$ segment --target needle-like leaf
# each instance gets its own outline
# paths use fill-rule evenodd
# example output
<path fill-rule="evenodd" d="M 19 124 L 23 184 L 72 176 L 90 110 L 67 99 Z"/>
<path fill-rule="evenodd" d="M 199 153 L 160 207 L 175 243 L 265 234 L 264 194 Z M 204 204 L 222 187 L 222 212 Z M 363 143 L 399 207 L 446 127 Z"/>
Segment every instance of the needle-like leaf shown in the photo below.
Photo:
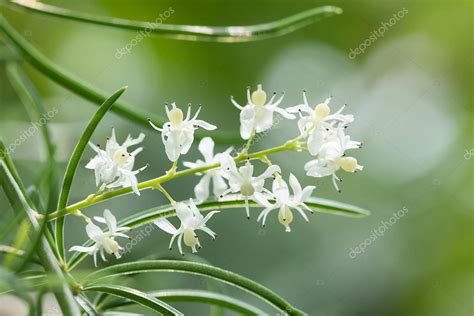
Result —
<path fill-rule="evenodd" d="M 150 296 L 157 298 L 166 302 L 193 302 L 206 303 L 226 308 L 245 315 L 264 315 L 265 312 L 247 303 L 229 296 L 208 291 L 184 289 L 180 289 L 176 290 L 165 290 L 146 293 Z M 133 301 L 127 300 L 116 300 L 104 305 L 102 309 L 106 310 L 126 306 L 133 304 Z"/>
<path fill-rule="evenodd" d="M 101 282 L 106 278 L 113 276 L 141 273 L 160 271 L 169 272 L 178 272 L 194 274 L 216 279 L 242 289 L 266 301 L 289 315 L 305 315 L 303 312 L 294 307 L 281 297 L 269 289 L 258 283 L 252 280 L 232 272 L 208 265 L 200 263 L 171 260 L 150 260 L 146 261 L 142 261 L 118 264 L 98 270 L 87 276 L 85 281 L 86 289 L 94 286 L 97 282 Z"/>
<path fill-rule="evenodd" d="M 325 6 L 314 8 L 271 22 L 253 25 L 243 26 L 214 26 L 192 25 L 177 25 L 129 20 L 110 17 L 97 16 L 90 14 L 71 10 L 30 0 L 13 0 L 8 4 L 24 9 L 41 14 L 72 20 L 123 29 L 137 31 L 143 31 L 179 40 L 224 42 L 229 43 L 254 41 L 283 35 L 294 31 L 311 24 L 321 19 L 337 15 L 342 13 L 342 9 L 334 6 Z"/>
<path fill-rule="evenodd" d="M 161 314 L 166 315 L 183 315 L 183 314 L 171 306 L 155 298 L 135 289 L 130 288 L 122 286 L 114 285 L 107 285 L 95 285 L 86 287 L 83 291 L 89 291 L 106 293 L 133 301 L 139 304 L 149 308 Z"/>
<path fill-rule="evenodd" d="M 62 209 L 67 205 L 72 184 L 75 172 L 85 149 L 90 139 L 98 124 L 120 96 L 125 92 L 126 88 L 125 86 L 116 92 L 105 101 L 99 108 L 89 122 L 74 150 L 68 163 L 64 177 L 62 188 L 60 192 L 58 204 L 58 210 Z M 64 259 L 64 243 L 63 239 L 64 233 L 64 218 L 59 218 L 56 223 L 56 243 L 60 256 Z"/>

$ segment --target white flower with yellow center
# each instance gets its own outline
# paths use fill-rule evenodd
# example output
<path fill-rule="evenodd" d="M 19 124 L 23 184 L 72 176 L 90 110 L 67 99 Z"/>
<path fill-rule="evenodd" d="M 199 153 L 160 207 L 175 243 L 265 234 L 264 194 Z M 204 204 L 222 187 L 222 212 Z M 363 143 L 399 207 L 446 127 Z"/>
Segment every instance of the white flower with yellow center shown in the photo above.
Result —
<path fill-rule="evenodd" d="M 133 191 L 138 195 L 140 195 L 137 185 L 138 181 L 137 180 L 136 175 L 147 167 L 147 165 L 137 170 L 133 170 L 136 155 L 144 149 L 141 146 L 130 153 L 127 151 L 128 147 L 136 145 L 142 142 L 146 135 L 142 133 L 135 139 L 129 135 L 122 145 L 117 143 L 114 129 L 112 129 L 112 135 L 107 140 L 105 151 L 98 146 L 90 142 L 89 145 L 97 154 L 85 167 L 88 169 L 95 170 L 96 185 L 105 184 L 105 187 L 109 188 L 122 187 L 132 187 Z"/>
<path fill-rule="evenodd" d="M 360 148 L 362 145 L 358 142 L 350 140 L 350 137 L 345 135 L 342 128 L 337 128 L 336 132 L 337 136 L 331 135 L 328 141 L 322 145 L 317 158 L 306 163 L 304 167 L 308 176 L 317 177 L 321 177 L 332 176 L 332 181 L 336 190 L 340 192 L 337 181 L 342 181 L 336 176 L 336 172 L 340 169 L 343 169 L 344 171 L 353 173 L 364 168 L 360 165 L 359 165 L 356 158 L 346 156 L 345 152 L 347 149 Z"/>
<path fill-rule="evenodd" d="M 274 92 L 267 104 L 267 94 L 262 88 L 262 84 L 259 84 L 256 91 L 254 91 L 251 95 L 249 87 L 247 90 L 247 105 L 243 106 L 239 105 L 231 96 L 231 102 L 241 111 L 240 116 L 240 122 L 241 124 L 240 129 L 241 137 L 246 140 L 250 138 L 253 132 L 260 133 L 265 131 L 271 128 L 273 124 L 273 115 L 275 111 L 287 119 L 295 119 L 294 115 L 289 113 L 284 109 L 278 107 L 284 97 L 284 93 L 275 102 L 276 94 Z"/>
<path fill-rule="evenodd" d="M 209 187 L 212 179 L 213 191 L 214 197 L 219 197 L 228 187 L 224 180 L 221 169 L 212 169 L 198 175 L 202 175 L 201 179 L 195 187 L 194 190 L 197 200 L 201 202 L 209 198 Z M 209 137 L 204 137 L 199 144 L 198 149 L 203 156 L 204 160 L 198 160 L 195 162 L 183 162 L 183 165 L 189 168 L 196 168 L 210 165 L 218 163 L 220 153 L 214 155 L 214 141 Z M 228 154 L 232 151 L 231 147 L 224 152 Z"/>
<path fill-rule="evenodd" d="M 331 98 L 327 98 L 323 103 L 318 104 L 313 108 L 309 105 L 305 90 L 303 96 L 304 103 L 287 109 L 288 112 L 293 113 L 300 113 L 300 118 L 298 121 L 298 126 L 301 133 L 302 134 L 308 133 L 307 146 L 311 155 L 317 155 L 319 152 L 327 136 L 331 134 L 334 128 L 335 124 L 341 123 L 344 124 L 351 123 L 354 119 L 353 115 L 345 115 L 341 114 L 345 107 L 345 104 L 336 112 L 332 114 L 329 105 Z"/>
<path fill-rule="evenodd" d="M 219 158 L 221 165 L 221 169 L 228 180 L 230 188 L 220 195 L 222 197 L 231 192 L 235 193 L 239 192 L 244 198 L 247 218 L 250 218 L 249 202 L 250 198 L 263 207 L 270 207 L 271 205 L 268 201 L 264 193 L 271 195 L 271 192 L 264 188 L 265 179 L 271 177 L 276 173 L 281 171 L 280 167 L 276 165 L 271 165 L 259 176 L 254 177 L 253 174 L 254 168 L 248 159 L 245 165 L 237 169 L 235 161 L 229 154 L 222 153 Z"/>
<path fill-rule="evenodd" d="M 179 156 L 186 154 L 189 150 L 193 142 L 195 129 L 200 127 L 209 130 L 215 130 L 217 127 L 202 120 L 198 120 L 197 117 L 201 110 L 200 106 L 195 114 L 191 119 L 191 107 L 189 105 L 185 119 L 181 109 L 177 108 L 175 103 L 173 101 L 171 111 L 166 105 L 166 110 L 169 121 L 164 124 L 163 128 L 160 128 L 155 125 L 149 120 L 150 125 L 156 130 L 161 133 L 162 139 L 168 159 L 173 162 L 178 160 Z"/>
<path fill-rule="evenodd" d="M 210 211 L 204 218 L 200 213 L 193 200 L 189 199 L 188 205 L 183 202 L 177 202 L 175 207 L 176 209 L 176 214 L 181 223 L 181 224 L 178 230 L 172 225 L 170 221 L 164 218 L 161 218 L 153 222 L 161 229 L 172 235 L 169 247 L 170 251 L 172 249 L 172 245 L 176 237 L 178 237 L 177 241 L 179 252 L 184 255 L 182 248 L 182 240 L 184 239 L 185 245 L 191 248 L 193 253 L 197 252 L 196 248 L 201 248 L 201 245 L 195 231 L 200 230 L 206 233 L 215 239 L 216 235 L 213 231 L 206 226 L 206 224 L 211 217 L 220 211 Z"/>
<path fill-rule="evenodd" d="M 123 233 L 131 229 L 127 227 L 118 227 L 116 219 L 114 215 L 110 211 L 106 209 L 103 214 L 103 217 L 94 217 L 95 220 L 101 223 L 105 223 L 108 227 L 108 231 L 104 232 L 100 227 L 96 225 L 91 221 L 86 226 L 86 231 L 89 238 L 96 243 L 90 247 L 80 246 L 74 246 L 69 249 L 69 251 L 73 251 L 84 252 L 90 255 L 93 255 L 94 261 L 94 265 L 97 266 L 97 254 L 99 251 L 103 261 L 107 261 L 104 252 L 114 255 L 117 259 L 121 258 L 120 252 L 124 249 L 113 239 L 116 237 L 130 238 Z"/>
<path fill-rule="evenodd" d="M 282 178 L 276 178 L 273 182 L 272 193 L 276 200 L 270 207 L 266 207 L 259 215 L 257 221 L 262 220 L 262 225 L 265 226 L 266 218 L 272 210 L 279 209 L 278 216 L 278 220 L 285 228 L 286 233 L 291 231 L 290 226 L 293 220 L 293 214 L 291 209 L 296 209 L 308 223 L 309 220 L 303 209 L 305 209 L 312 213 L 314 212 L 304 203 L 311 195 L 316 186 L 308 186 L 303 189 L 297 179 L 293 174 L 290 174 L 289 181 L 294 195 L 290 195 L 287 183 Z"/>

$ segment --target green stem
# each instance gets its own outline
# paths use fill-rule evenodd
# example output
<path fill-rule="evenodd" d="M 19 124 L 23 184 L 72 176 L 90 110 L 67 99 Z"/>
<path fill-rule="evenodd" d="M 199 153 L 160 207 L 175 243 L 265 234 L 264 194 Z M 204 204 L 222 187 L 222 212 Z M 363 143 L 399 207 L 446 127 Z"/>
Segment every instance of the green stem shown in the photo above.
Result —
<path fill-rule="evenodd" d="M 7 21 L 0 13 L 0 30 L 9 38 L 11 42 L 20 53 L 24 59 L 39 71 L 52 80 L 63 87 L 84 98 L 98 105 L 102 104 L 110 94 L 94 87 L 88 83 L 67 72 L 51 61 L 44 55 L 26 41 Z M 151 129 L 149 122 L 149 118 L 157 125 L 163 125 L 166 120 L 153 114 L 134 110 L 139 107 L 119 100 L 113 108 L 112 111 L 130 121 L 134 122 Z M 240 138 L 234 133 L 224 132 L 220 132 L 212 136 L 217 143 L 234 143 L 238 142 Z M 208 132 L 198 131 L 195 134 L 197 140 L 209 135 Z"/>
<path fill-rule="evenodd" d="M 58 202 L 58 210 L 64 209 L 67 205 L 73 180 L 76 170 L 87 144 L 100 121 L 114 104 L 119 97 L 125 92 L 126 88 L 125 86 L 116 92 L 105 101 L 96 112 L 89 122 L 74 150 L 68 163 L 64 177 L 63 183 Z M 64 259 L 65 255 L 64 250 L 64 218 L 59 218 L 56 222 L 56 245 L 61 259 Z"/>
<path fill-rule="evenodd" d="M 222 26 L 218 27 L 208 26 L 184 25 L 176 25 L 151 22 L 129 20 L 109 17 L 95 16 L 90 14 L 66 9 L 33 1 L 28 1 L 24 0 L 20 1 L 12 0 L 8 4 L 38 13 L 66 19 L 95 24 L 136 31 L 142 31 L 180 40 L 225 42 L 229 43 L 254 41 L 284 35 L 311 24 L 323 18 L 337 15 L 342 13 L 342 9 L 334 6 L 325 6 L 310 9 L 272 22 L 246 26 Z"/>
<path fill-rule="evenodd" d="M 245 290 L 263 299 L 277 308 L 291 315 L 304 315 L 306 314 L 294 307 L 281 297 L 269 289 L 250 279 L 232 272 L 208 265 L 194 262 L 189 262 L 170 260 L 151 260 L 147 261 L 133 262 L 119 264 L 96 271 L 86 277 L 85 288 L 90 287 L 104 279 L 114 276 L 123 275 L 134 274 L 142 272 L 165 271 L 169 271 L 196 274 L 216 279 L 230 284 Z"/>
<path fill-rule="evenodd" d="M 49 217 L 50 220 L 62 217 L 75 211 L 75 210 L 82 209 L 101 202 L 123 195 L 131 193 L 132 189 L 129 187 L 119 189 L 107 192 L 90 198 L 90 197 L 50 214 Z M 221 165 L 217 163 L 214 164 L 188 169 L 171 174 L 167 174 L 153 179 L 142 182 L 138 184 L 138 189 L 143 190 L 153 188 L 162 183 L 181 177 L 198 173 L 200 173 L 217 168 Z M 240 155 L 234 159 L 237 163 L 246 159 L 259 159 L 260 157 L 288 150 L 297 150 L 299 147 L 294 143 L 288 142 L 283 145 L 272 148 L 247 155 Z"/>
<path fill-rule="evenodd" d="M 20 180 L 12 161 L 8 155 L 4 145 L 0 140 L 0 152 L 1 156 L 0 163 L 3 173 L 0 177 L 7 196 L 13 205 L 24 210 L 35 230 L 38 231 L 40 227 L 36 217 L 37 213 L 31 201 L 27 195 L 24 187 Z M 80 314 L 67 281 L 45 237 L 41 237 L 37 248 L 37 252 L 45 271 L 57 277 L 61 282 L 61 287 L 53 289 L 56 298 L 61 308 L 62 312 L 66 315 L 79 316 Z"/>
<path fill-rule="evenodd" d="M 245 302 L 226 295 L 202 290 L 197 290 L 180 289 L 176 290 L 163 290 L 147 293 L 147 295 L 157 298 L 166 302 L 194 302 L 205 303 L 226 308 L 234 311 L 243 315 L 254 316 L 266 314 L 263 311 Z M 102 310 L 108 310 L 131 305 L 133 302 L 129 300 L 117 300 L 106 304 L 104 304 Z"/>

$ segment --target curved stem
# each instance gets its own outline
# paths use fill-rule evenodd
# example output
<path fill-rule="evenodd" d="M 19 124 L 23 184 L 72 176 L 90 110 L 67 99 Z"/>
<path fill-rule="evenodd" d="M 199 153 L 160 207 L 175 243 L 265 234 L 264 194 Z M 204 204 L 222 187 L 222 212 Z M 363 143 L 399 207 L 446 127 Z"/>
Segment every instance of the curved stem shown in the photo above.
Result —
<path fill-rule="evenodd" d="M 84 98 L 98 105 L 102 104 L 110 94 L 94 87 L 88 83 L 67 72 L 59 66 L 55 64 L 30 44 L 8 23 L 4 17 L 0 13 L 0 29 L 9 39 L 25 60 L 39 71 L 52 80 L 63 87 Z M 126 119 L 151 129 L 149 122 L 149 118 L 157 125 L 163 125 L 166 121 L 164 118 L 142 111 L 133 110 L 140 107 L 119 100 L 112 109 L 113 112 Z M 240 140 L 239 136 L 234 133 L 224 131 L 213 135 L 214 140 L 219 143 L 226 143 L 230 144 L 238 142 Z M 197 140 L 209 135 L 208 132 L 196 131 L 195 135 Z"/>
<path fill-rule="evenodd" d="M 125 86 L 116 92 L 105 101 L 96 112 L 87 125 L 76 146 L 72 154 L 66 169 L 62 186 L 59 197 L 57 209 L 59 210 L 63 209 L 67 205 L 72 184 L 75 172 L 88 142 L 99 123 L 108 111 L 114 104 L 119 97 L 125 92 L 126 88 Z M 61 259 L 64 259 L 64 243 L 63 239 L 64 235 L 64 218 L 59 218 L 56 222 L 56 245 Z"/>
<path fill-rule="evenodd" d="M 89 286 L 84 288 L 84 291 L 91 291 L 105 293 L 128 299 L 149 308 L 158 313 L 164 315 L 183 315 L 183 314 L 171 306 L 165 303 L 154 297 L 148 295 L 140 291 L 130 288 L 122 286 L 102 284 L 102 285 Z"/>
<path fill-rule="evenodd" d="M 202 290 L 197 290 L 180 289 L 176 290 L 163 290 L 147 293 L 148 295 L 162 300 L 166 302 L 193 302 L 206 303 L 226 308 L 245 315 L 266 315 L 263 311 L 245 302 L 226 295 Z M 117 301 L 113 301 L 104 305 L 102 310 L 115 309 L 115 308 L 127 306 L 133 304 L 133 302 L 129 300 L 121 300 Z"/>
<path fill-rule="evenodd" d="M 86 277 L 86 288 L 104 279 L 112 276 L 132 274 L 142 272 L 165 271 L 188 273 L 200 275 L 216 279 L 230 284 L 245 290 L 263 299 L 277 308 L 291 315 L 304 315 L 306 314 L 294 307 L 281 297 L 269 289 L 250 279 L 232 272 L 208 265 L 199 263 L 170 260 L 151 260 L 147 261 L 134 262 L 119 264 L 102 269 L 92 273 Z"/>
<path fill-rule="evenodd" d="M 36 216 L 36 212 L 33 204 L 27 195 L 25 189 L 11 160 L 3 143 L 0 140 L 0 173 L 5 173 L 0 175 L 0 180 L 7 196 L 15 208 L 23 209 L 26 213 L 32 225 L 37 232 L 40 228 Z M 61 282 L 61 286 L 53 291 L 62 311 L 66 315 L 77 316 L 81 315 L 73 298 L 72 292 L 67 283 L 67 278 L 62 271 L 45 237 L 41 237 L 37 252 L 45 270 L 58 278 Z"/>
<path fill-rule="evenodd" d="M 284 35 L 311 24 L 321 19 L 337 15 L 342 13 L 342 9 L 334 6 L 325 6 L 310 9 L 272 22 L 245 26 L 220 26 L 182 25 L 176 25 L 153 22 L 138 21 L 99 16 L 94 15 L 45 4 L 29 0 L 12 0 L 8 4 L 37 13 L 72 20 L 106 26 L 136 31 L 143 31 L 147 34 L 151 33 L 179 40 L 224 42 L 229 43 L 254 41 Z"/>
<path fill-rule="evenodd" d="M 304 203 L 316 213 L 323 213 L 341 216 L 359 218 L 371 215 L 370 211 L 356 206 L 330 200 L 312 197 Z M 160 218 L 167 218 L 176 215 L 175 207 L 172 205 L 164 205 L 166 206 L 157 207 L 136 213 L 120 221 L 118 226 L 125 226 L 134 229 L 153 222 Z M 240 199 L 235 200 L 215 201 L 207 201 L 196 205 L 201 212 L 230 209 L 243 209 L 245 201 Z M 75 253 L 71 258 L 67 265 L 69 272 L 87 257 L 87 253 Z M 254 201 L 249 201 L 249 207 L 254 208 L 262 206 Z M 88 246 L 92 245 L 92 241 L 88 240 L 83 246 Z"/>
<path fill-rule="evenodd" d="M 131 193 L 132 189 L 129 187 L 119 189 L 107 192 L 88 198 L 50 214 L 49 219 L 51 220 L 62 217 L 75 211 L 119 196 Z M 162 183 L 181 177 L 198 173 L 201 173 L 208 170 L 217 168 L 221 165 L 217 163 L 200 167 L 188 169 L 171 174 L 164 175 L 157 178 L 145 181 L 138 184 L 138 189 L 143 190 L 153 188 Z M 296 150 L 300 147 L 291 142 L 288 142 L 283 145 L 247 155 L 240 155 L 234 159 L 237 163 L 246 159 L 258 159 L 263 156 L 288 150 Z"/>

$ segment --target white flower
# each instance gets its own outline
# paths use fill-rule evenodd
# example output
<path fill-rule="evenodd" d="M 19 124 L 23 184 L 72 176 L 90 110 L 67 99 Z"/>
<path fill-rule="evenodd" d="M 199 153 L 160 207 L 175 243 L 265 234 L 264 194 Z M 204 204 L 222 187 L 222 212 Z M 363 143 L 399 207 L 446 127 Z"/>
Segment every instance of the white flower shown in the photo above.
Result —
<path fill-rule="evenodd" d="M 116 219 L 112 213 L 107 208 L 102 215 L 105 217 L 94 217 L 95 220 L 101 223 L 105 223 L 108 228 L 108 232 L 103 232 L 102 229 L 91 221 L 86 226 L 86 230 L 88 237 L 96 243 L 90 247 L 78 246 L 74 246 L 69 249 L 69 251 L 73 251 L 84 252 L 94 257 L 94 265 L 97 266 L 97 260 L 96 256 L 99 251 L 103 261 L 107 261 L 105 257 L 104 251 L 109 254 L 113 254 L 118 259 L 122 257 L 120 253 L 123 249 L 114 239 L 114 237 L 119 237 L 130 238 L 122 232 L 129 231 L 129 227 L 118 227 Z"/>
<path fill-rule="evenodd" d="M 188 107 L 186 118 L 183 119 L 183 113 L 181 109 L 177 108 L 175 103 L 173 101 L 171 110 L 170 111 L 166 105 L 166 110 L 169 121 L 164 124 L 163 128 L 160 128 L 155 125 L 149 120 L 150 125 L 155 129 L 161 133 L 163 142 L 165 146 L 165 150 L 169 160 L 173 162 L 177 160 L 181 154 L 185 154 L 189 151 L 194 139 L 194 131 L 199 127 L 203 128 L 207 130 L 213 130 L 217 127 L 202 120 L 198 120 L 197 117 L 201 109 L 200 107 L 191 119 L 191 106 Z"/>
<path fill-rule="evenodd" d="M 344 124 L 351 123 L 354 119 L 353 115 L 345 115 L 341 114 L 346 105 L 344 105 L 336 112 L 332 115 L 329 105 L 331 98 L 327 98 L 324 102 L 315 106 L 314 109 L 309 106 L 306 94 L 304 90 L 303 95 L 304 103 L 287 109 L 288 112 L 293 113 L 300 113 L 300 118 L 298 121 L 298 126 L 301 133 L 302 134 L 308 133 L 307 147 L 311 155 L 317 155 L 319 152 L 327 136 L 331 134 L 335 126 L 335 124 L 340 123 Z"/>
<path fill-rule="evenodd" d="M 257 90 L 250 94 L 250 88 L 247 89 L 247 104 L 243 107 L 236 102 L 232 96 L 230 101 L 241 111 L 240 116 L 240 131 L 242 139 L 249 139 L 254 131 L 258 133 L 263 132 L 271 128 L 273 124 L 273 113 L 276 112 L 288 119 L 295 119 L 294 115 L 289 113 L 284 109 L 278 107 L 284 96 L 284 94 L 274 102 L 276 96 L 275 92 L 267 104 L 267 97 L 266 92 L 262 89 L 262 85 L 259 83 Z"/>
<path fill-rule="evenodd" d="M 172 249 L 172 245 L 176 237 L 178 238 L 177 242 L 179 251 L 183 255 L 182 246 L 182 240 L 184 236 L 184 244 L 191 248 L 193 253 L 197 251 L 195 247 L 201 248 L 201 246 L 197 236 L 194 230 L 202 230 L 214 239 L 215 239 L 216 235 L 213 231 L 206 226 L 207 221 L 215 214 L 220 212 L 218 211 L 210 211 L 204 218 L 200 213 L 193 200 L 189 198 L 189 205 L 187 205 L 183 202 L 176 203 L 176 212 L 177 216 L 181 222 L 179 229 L 176 229 L 166 218 L 161 218 L 153 222 L 161 229 L 172 235 L 172 237 L 169 246 L 170 251 Z"/>
<path fill-rule="evenodd" d="M 282 179 L 278 178 L 273 181 L 273 186 L 272 191 L 273 195 L 276 199 L 276 202 L 262 211 L 258 217 L 257 221 L 262 220 L 262 225 L 265 226 L 266 217 L 273 209 L 279 209 L 278 218 L 279 222 L 285 227 L 285 231 L 290 232 L 291 230 L 289 225 L 293 220 L 293 216 L 291 209 L 296 209 L 308 223 L 308 218 L 304 212 L 303 208 L 312 213 L 314 212 L 304 203 L 310 196 L 315 188 L 315 186 L 308 186 L 303 189 L 297 179 L 293 174 L 290 174 L 289 181 L 293 192 L 293 196 L 290 196 L 287 183 Z"/>
<path fill-rule="evenodd" d="M 194 190 L 196 198 L 200 203 L 209 197 L 209 187 L 212 178 L 213 192 L 216 197 L 219 197 L 228 187 L 224 180 L 221 169 L 212 169 L 210 170 L 198 175 L 202 175 L 201 179 L 195 187 Z M 209 137 L 205 137 L 200 142 L 198 148 L 205 160 L 198 160 L 195 162 L 183 162 L 183 165 L 189 168 L 195 168 L 218 163 L 220 153 L 214 155 L 214 141 Z M 229 154 L 232 148 L 228 148 L 225 153 Z"/>
<path fill-rule="evenodd" d="M 234 193 L 240 192 L 243 196 L 245 200 L 245 205 L 247 218 L 250 218 L 249 213 L 249 207 L 248 200 L 252 199 L 259 204 L 265 207 L 270 207 L 271 205 L 268 201 L 263 192 L 271 194 L 264 186 L 265 179 L 270 177 L 277 172 L 281 172 L 280 167 L 276 165 L 269 166 L 260 176 L 254 177 L 253 174 L 254 168 L 252 164 L 247 160 L 246 164 L 238 169 L 234 160 L 229 154 L 222 153 L 219 158 L 221 164 L 221 168 L 229 182 L 230 188 L 223 193 L 221 197 L 231 192 Z"/>
<path fill-rule="evenodd" d="M 138 144 L 145 138 L 145 134 L 141 133 L 138 137 L 134 139 L 129 135 L 122 145 L 117 144 L 114 128 L 111 137 L 107 139 L 106 149 L 102 150 L 99 146 L 89 142 L 89 146 L 98 154 L 84 167 L 95 170 L 96 184 L 98 187 L 101 183 L 106 184 L 106 188 L 125 187 L 132 187 L 133 191 L 138 195 L 140 195 L 137 185 L 138 181 L 137 180 L 136 175 L 147 167 L 147 165 L 137 170 L 133 170 L 136 155 L 142 151 L 142 147 L 137 148 L 133 152 L 128 153 L 127 148 Z"/>
<path fill-rule="evenodd" d="M 335 132 L 337 136 L 332 135 L 328 137 L 328 141 L 321 146 L 317 159 L 312 160 L 306 163 L 304 167 L 308 176 L 321 177 L 332 176 L 333 186 L 340 192 L 336 181 L 341 181 L 335 174 L 340 168 L 347 172 L 355 172 L 363 169 L 363 166 L 359 165 L 355 158 L 346 156 L 345 152 L 347 149 L 360 148 L 362 143 L 350 140 L 350 137 L 344 134 L 343 128 L 337 128 Z"/>

